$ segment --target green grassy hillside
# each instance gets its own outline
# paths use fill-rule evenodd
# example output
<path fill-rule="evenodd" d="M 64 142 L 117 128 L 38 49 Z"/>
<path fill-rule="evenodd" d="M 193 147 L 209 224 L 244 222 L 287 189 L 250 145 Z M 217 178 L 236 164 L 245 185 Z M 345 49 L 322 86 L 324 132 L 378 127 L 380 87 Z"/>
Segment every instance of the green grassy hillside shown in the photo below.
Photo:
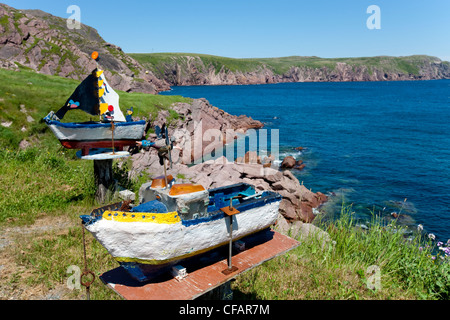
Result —
<path fill-rule="evenodd" d="M 214 66 L 217 73 L 223 67 L 233 72 L 239 71 L 244 72 L 250 72 L 264 66 L 263 62 L 256 59 L 237 59 L 203 54 L 183 53 L 154 53 L 152 54 L 128 54 L 133 58 L 139 62 L 145 67 L 149 68 L 153 71 L 161 71 L 161 68 L 164 68 L 164 65 L 176 62 L 182 65 L 187 63 L 187 57 L 199 58 L 205 66 Z M 198 70 L 202 72 L 207 70 Z"/>

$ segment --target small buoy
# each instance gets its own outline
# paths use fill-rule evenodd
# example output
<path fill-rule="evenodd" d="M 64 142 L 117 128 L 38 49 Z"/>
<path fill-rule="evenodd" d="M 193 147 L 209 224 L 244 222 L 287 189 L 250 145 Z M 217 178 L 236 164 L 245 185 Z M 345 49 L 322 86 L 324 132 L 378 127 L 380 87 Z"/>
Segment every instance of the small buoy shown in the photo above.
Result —
<path fill-rule="evenodd" d="M 98 60 L 99 56 L 99 53 L 96 51 L 94 51 L 91 55 L 92 59 L 97 60 Z"/>

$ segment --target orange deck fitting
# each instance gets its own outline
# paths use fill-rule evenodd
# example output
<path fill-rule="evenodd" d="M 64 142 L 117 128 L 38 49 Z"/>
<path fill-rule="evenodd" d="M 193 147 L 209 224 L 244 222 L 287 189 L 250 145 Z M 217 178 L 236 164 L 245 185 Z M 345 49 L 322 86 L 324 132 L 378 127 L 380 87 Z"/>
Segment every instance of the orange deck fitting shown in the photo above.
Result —
<path fill-rule="evenodd" d="M 228 247 L 226 246 L 201 256 L 192 258 L 180 264 L 187 269 L 188 277 L 180 281 L 172 277 L 169 273 L 145 283 L 140 283 L 132 279 L 121 267 L 105 273 L 100 278 L 106 285 L 126 300 L 193 300 L 222 285 L 237 277 L 237 276 L 258 266 L 299 246 L 300 242 L 274 231 L 270 230 L 241 239 L 245 244 L 246 250 L 234 255 L 232 261 L 239 270 L 226 276 L 221 272 L 227 268 L 227 259 Z"/>
<path fill-rule="evenodd" d="M 177 196 L 198 192 L 205 191 L 204 187 L 200 185 L 186 184 L 175 184 L 171 189 L 169 195 L 172 196 Z"/>

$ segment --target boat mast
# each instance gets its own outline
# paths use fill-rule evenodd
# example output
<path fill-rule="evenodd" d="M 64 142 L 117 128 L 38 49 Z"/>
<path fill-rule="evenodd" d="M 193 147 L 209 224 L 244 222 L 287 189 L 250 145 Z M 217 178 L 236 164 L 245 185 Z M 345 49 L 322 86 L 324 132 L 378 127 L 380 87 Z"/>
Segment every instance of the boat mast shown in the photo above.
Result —
<path fill-rule="evenodd" d="M 112 141 L 112 151 L 113 149 L 112 155 L 115 155 L 115 147 L 114 134 L 115 128 L 114 117 L 115 116 L 111 115 L 111 121 Z M 96 51 L 94 51 L 91 56 L 97 64 L 97 71 L 99 71 L 99 53 Z M 99 108 L 100 110 L 101 102 L 101 98 L 99 94 L 100 89 L 97 84 L 98 96 L 98 100 Z M 102 119 L 102 115 L 100 115 L 100 122 Z"/>

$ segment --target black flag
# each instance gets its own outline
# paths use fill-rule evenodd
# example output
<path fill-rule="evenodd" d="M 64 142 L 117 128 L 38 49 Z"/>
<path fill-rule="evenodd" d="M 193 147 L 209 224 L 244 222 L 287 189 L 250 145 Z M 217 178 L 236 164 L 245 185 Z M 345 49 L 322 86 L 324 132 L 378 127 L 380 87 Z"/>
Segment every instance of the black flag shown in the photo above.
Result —
<path fill-rule="evenodd" d="M 98 78 L 96 75 L 96 70 L 94 70 L 77 88 L 70 98 L 68 99 L 66 103 L 56 114 L 57 117 L 62 120 L 67 112 L 71 110 L 79 109 L 84 111 L 92 115 L 99 115 L 99 103 Z"/>

